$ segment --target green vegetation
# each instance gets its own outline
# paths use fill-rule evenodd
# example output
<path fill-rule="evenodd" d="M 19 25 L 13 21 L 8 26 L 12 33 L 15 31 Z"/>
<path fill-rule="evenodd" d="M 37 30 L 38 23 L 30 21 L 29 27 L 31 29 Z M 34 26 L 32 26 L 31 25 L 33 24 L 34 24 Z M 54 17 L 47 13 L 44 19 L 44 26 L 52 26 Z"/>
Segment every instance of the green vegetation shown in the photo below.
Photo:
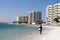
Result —
<path fill-rule="evenodd" d="M 59 17 L 57 15 L 57 18 L 54 18 L 54 21 L 57 23 L 59 23 Z"/>

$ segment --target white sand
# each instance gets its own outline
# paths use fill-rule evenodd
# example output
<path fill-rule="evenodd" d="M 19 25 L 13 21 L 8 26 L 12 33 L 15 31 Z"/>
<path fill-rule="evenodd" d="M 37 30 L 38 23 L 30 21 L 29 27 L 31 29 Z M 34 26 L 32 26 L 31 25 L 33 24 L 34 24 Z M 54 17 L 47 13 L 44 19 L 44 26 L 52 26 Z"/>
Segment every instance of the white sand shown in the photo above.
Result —
<path fill-rule="evenodd" d="M 45 26 L 49 29 L 47 29 L 44 31 L 43 32 L 41 36 L 39 33 L 40 32 L 35 33 L 24 38 L 23 40 L 60 40 L 60 27 L 55 26 L 57 27 L 52 26 L 54 27 L 49 26 L 51 27 L 47 26 Z"/>
<path fill-rule="evenodd" d="M 60 40 L 60 27 L 53 27 L 56 28 L 52 31 L 48 33 L 50 34 L 44 36 L 42 40 Z"/>

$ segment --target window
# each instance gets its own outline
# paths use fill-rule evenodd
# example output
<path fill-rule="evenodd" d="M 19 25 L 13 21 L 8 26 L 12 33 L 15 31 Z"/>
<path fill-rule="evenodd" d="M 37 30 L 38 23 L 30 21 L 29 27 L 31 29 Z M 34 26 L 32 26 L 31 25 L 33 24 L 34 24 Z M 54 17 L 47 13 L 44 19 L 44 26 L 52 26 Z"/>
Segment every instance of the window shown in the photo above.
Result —
<path fill-rule="evenodd" d="M 60 14 L 57 15 L 60 16 Z"/>
<path fill-rule="evenodd" d="M 60 6 L 57 7 L 60 8 Z"/>

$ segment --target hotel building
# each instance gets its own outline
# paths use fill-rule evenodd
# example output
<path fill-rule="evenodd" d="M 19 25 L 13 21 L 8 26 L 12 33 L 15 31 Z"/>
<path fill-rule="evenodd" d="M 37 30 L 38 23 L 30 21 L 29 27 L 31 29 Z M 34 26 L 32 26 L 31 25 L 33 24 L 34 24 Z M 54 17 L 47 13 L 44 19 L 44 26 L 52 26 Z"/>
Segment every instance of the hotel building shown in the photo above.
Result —
<path fill-rule="evenodd" d="M 53 6 L 52 5 L 48 5 L 46 9 L 46 22 L 47 24 L 51 24 L 53 21 Z"/>
<path fill-rule="evenodd" d="M 17 16 L 17 20 L 15 20 L 19 23 L 28 23 L 28 16 Z"/>
<path fill-rule="evenodd" d="M 19 23 L 20 22 L 21 24 L 22 20 L 22 16 L 17 16 L 16 22 Z"/>
<path fill-rule="evenodd" d="M 46 9 L 46 23 L 48 24 L 52 24 L 54 22 L 54 18 L 57 18 L 57 16 L 60 17 L 60 3 L 59 3 L 52 5 L 48 5 Z M 60 20 L 60 19 L 59 18 L 59 20 Z"/>
<path fill-rule="evenodd" d="M 28 12 L 28 24 L 37 24 L 41 23 L 41 12 L 36 11 L 38 12 L 34 11 L 30 11 L 32 12 Z"/>
<path fill-rule="evenodd" d="M 28 16 L 22 16 L 22 23 L 28 23 Z"/>

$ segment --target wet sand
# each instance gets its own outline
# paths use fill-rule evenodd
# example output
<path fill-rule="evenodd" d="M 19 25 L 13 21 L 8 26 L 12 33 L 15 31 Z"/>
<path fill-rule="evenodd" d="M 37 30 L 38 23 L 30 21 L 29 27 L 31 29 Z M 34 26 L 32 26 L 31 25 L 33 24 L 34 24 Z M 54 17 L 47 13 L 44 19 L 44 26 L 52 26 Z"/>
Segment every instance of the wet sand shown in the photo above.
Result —
<path fill-rule="evenodd" d="M 42 31 L 42 33 L 41 35 L 37 29 L 37 31 L 32 33 L 21 40 L 42 40 L 44 37 L 45 36 L 49 34 L 49 33 L 55 29 L 56 28 L 48 27 L 44 26 L 45 30 Z"/>

